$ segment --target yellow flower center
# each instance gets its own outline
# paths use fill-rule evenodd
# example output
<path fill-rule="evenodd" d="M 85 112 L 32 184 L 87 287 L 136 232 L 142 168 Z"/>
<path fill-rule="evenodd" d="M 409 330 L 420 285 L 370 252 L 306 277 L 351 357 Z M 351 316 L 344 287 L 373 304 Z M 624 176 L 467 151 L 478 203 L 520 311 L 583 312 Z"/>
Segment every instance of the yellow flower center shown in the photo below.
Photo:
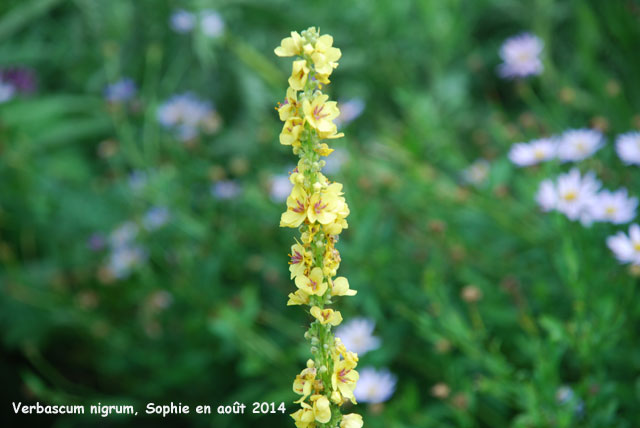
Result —
<path fill-rule="evenodd" d="M 633 245 L 634 250 L 638 252 L 640 252 L 640 242 L 634 242 Z"/>
<path fill-rule="evenodd" d="M 574 201 L 576 198 L 577 200 L 577 192 L 573 191 L 566 192 L 563 196 L 564 199 L 569 202 Z"/>

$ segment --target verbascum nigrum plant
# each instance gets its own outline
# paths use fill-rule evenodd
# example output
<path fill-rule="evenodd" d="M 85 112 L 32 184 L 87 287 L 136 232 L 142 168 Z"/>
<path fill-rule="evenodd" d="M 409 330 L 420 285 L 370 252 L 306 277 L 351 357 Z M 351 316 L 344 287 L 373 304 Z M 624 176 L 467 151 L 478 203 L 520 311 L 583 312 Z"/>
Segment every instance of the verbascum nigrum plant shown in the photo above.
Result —
<path fill-rule="evenodd" d="M 293 153 L 299 157 L 298 165 L 289 176 L 293 187 L 287 201 L 287 210 L 282 214 L 280 227 L 298 228 L 301 236 L 291 248 L 290 261 L 291 278 L 295 281 L 296 291 L 289 294 L 288 305 L 307 305 L 314 320 L 304 336 L 310 341 L 312 358 L 307 361 L 307 366 L 294 380 L 293 391 L 301 396 L 296 402 L 302 407 L 291 415 L 297 428 L 359 428 L 363 426 L 362 416 L 356 414 L 342 415 L 341 406 L 348 400 L 355 404 L 356 400 L 353 393 L 358 378 L 356 353 L 348 351 L 332 331 L 332 327 L 339 325 L 342 321 L 341 312 L 330 308 L 336 297 L 356 295 L 345 277 L 336 277 L 341 258 L 335 246 L 342 230 L 348 227 L 346 219 L 349 209 L 342 192 L 342 184 L 329 181 L 320 171 L 326 162 L 322 159 L 333 151 L 325 141 L 342 137 L 334 121 L 339 115 L 338 104 L 321 91 L 323 86 L 330 83 L 329 77 L 337 65 L 342 52 L 333 46 L 333 38 L 329 35 L 320 35 L 316 28 L 312 27 L 300 33 L 293 32 L 274 50 L 277 56 L 295 58 L 285 100 L 276 107 L 284 124 L 280 137 L 280 143 L 292 147 Z"/>

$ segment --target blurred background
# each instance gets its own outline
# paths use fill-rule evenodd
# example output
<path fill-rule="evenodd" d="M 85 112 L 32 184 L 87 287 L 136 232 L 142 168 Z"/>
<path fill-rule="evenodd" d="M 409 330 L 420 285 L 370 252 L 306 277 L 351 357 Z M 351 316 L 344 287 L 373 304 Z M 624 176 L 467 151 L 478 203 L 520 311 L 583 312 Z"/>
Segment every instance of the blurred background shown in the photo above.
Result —
<path fill-rule="evenodd" d="M 636 272 L 620 265 L 605 246 L 605 237 L 625 228 L 604 223 L 586 228 L 555 213 L 541 213 L 534 198 L 540 180 L 568 169 L 559 162 L 521 169 L 506 157 L 512 144 L 587 126 L 602 131 L 609 143 L 584 164 L 610 185 L 639 187 L 638 167 L 624 165 L 614 154 L 614 135 L 640 128 L 640 3 L 636 1 L 372 0 L 290 2 L 283 0 L 104 1 L 94 0 L 2 0 L 0 10 L 0 394 L 8 426 L 83 427 L 98 421 L 104 426 L 293 427 L 289 415 L 143 416 L 145 403 L 223 404 L 284 401 L 290 414 L 295 408 L 291 383 L 310 353 L 303 335 L 310 318 L 298 307 L 286 307 L 287 294 L 293 290 L 286 261 L 296 231 L 277 227 L 289 191 L 288 174 L 297 159 L 277 141 L 281 126 L 273 106 L 283 100 L 291 65 L 272 53 L 283 37 L 313 25 L 332 35 L 344 54 L 327 90 L 341 107 L 340 127 L 347 137 L 334 141 L 325 175 L 343 183 L 352 214 L 338 246 L 342 256 L 341 272 L 359 295 L 339 303 L 346 321 L 341 335 L 360 345 L 362 384 L 357 411 L 371 428 L 462 427 L 634 427 L 640 420 L 640 310 L 635 303 Z M 518 80 L 499 77 L 500 47 L 506 38 L 527 31 L 543 40 L 543 73 Z M 135 404 L 140 416 L 13 416 L 11 402 L 62 404 Z"/>

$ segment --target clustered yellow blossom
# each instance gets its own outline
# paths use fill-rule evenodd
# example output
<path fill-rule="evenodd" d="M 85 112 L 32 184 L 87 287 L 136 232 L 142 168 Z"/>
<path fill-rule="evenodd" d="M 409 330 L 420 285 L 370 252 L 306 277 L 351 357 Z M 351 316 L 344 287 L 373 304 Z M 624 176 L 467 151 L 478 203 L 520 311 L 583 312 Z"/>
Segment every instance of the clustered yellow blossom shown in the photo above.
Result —
<path fill-rule="evenodd" d="M 334 296 L 353 296 L 357 291 L 350 289 L 347 278 L 336 277 L 341 258 L 335 245 L 342 230 L 348 227 L 347 219 L 349 209 L 344 197 L 341 184 L 331 182 L 320 172 L 325 163 L 322 159 L 334 151 L 323 141 L 342 137 L 333 121 L 339 116 L 338 104 L 320 91 L 324 85 L 330 83 L 329 78 L 341 56 L 341 51 L 333 46 L 333 38 L 329 35 L 320 35 L 316 28 L 312 27 L 300 33 L 293 32 L 275 50 L 276 55 L 283 57 L 295 57 L 285 99 L 277 108 L 280 120 L 284 122 L 279 143 L 292 147 L 293 153 L 299 156 L 298 164 L 289 177 L 293 187 L 286 202 L 287 210 L 281 215 L 280 227 L 299 228 L 301 236 L 291 248 L 290 261 L 290 273 L 297 290 L 289 294 L 288 305 L 307 305 L 314 320 L 304 336 L 310 341 L 312 357 L 293 383 L 293 391 L 301 397 L 296 402 L 302 407 L 291 415 L 297 428 L 362 428 L 363 418 L 357 414 L 342 415 L 340 408 L 347 401 L 357 404 L 353 393 L 358 377 L 356 369 L 358 354 L 348 351 L 330 329 L 342 322 L 342 313 L 329 307 Z"/>

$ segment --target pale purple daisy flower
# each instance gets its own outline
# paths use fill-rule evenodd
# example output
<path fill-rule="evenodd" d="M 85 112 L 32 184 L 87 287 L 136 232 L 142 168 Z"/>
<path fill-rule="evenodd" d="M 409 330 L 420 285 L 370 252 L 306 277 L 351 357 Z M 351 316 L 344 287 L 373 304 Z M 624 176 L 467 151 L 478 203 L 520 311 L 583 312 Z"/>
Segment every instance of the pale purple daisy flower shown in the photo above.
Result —
<path fill-rule="evenodd" d="M 629 263 L 633 265 L 640 266 L 640 226 L 634 223 L 630 226 L 628 236 L 623 232 L 619 232 L 615 235 L 608 237 L 606 241 L 607 245 L 614 254 L 618 261 L 625 264 Z"/>
<path fill-rule="evenodd" d="M 397 379 L 392 373 L 385 369 L 377 370 L 371 367 L 366 367 L 359 371 L 359 379 L 353 392 L 357 401 L 374 404 L 381 403 L 388 400 L 393 394 L 395 390 Z"/>
<path fill-rule="evenodd" d="M 350 159 L 349 153 L 346 149 L 342 148 L 336 148 L 332 154 L 325 159 L 324 173 L 329 174 L 335 174 L 339 172 L 342 168 Z"/>
<path fill-rule="evenodd" d="M 509 38 L 501 46 L 499 54 L 503 61 L 498 70 L 500 76 L 506 78 L 520 78 L 540 74 L 543 70 L 543 65 L 539 57 L 543 48 L 543 43 L 541 39 L 530 33 L 522 33 L 522 34 Z"/>
<path fill-rule="evenodd" d="M 340 113 L 338 117 L 334 121 L 338 128 L 345 126 L 355 119 L 361 115 L 365 107 L 365 103 L 362 99 L 358 98 L 355 98 L 347 100 L 338 102 L 338 105 Z"/>
<path fill-rule="evenodd" d="M 116 82 L 107 86 L 104 91 L 104 96 L 107 101 L 112 103 L 119 102 L 124 102 L 129 101 L 135 97 L 137 92 L 136 86 L 132 79 L 128 78 L 122 78 Z"/>
<path fill-rule="evenodd" d="M 631 222 L 636 216 L 636 210 L 638 206 L 638 198 L 628 196 L 627 189 L 621 188 L 614 192 L 606 190 L 599 192 L 591 202 L 589 209 L 594 221 L 607 222 L 614 224 L 623 224 Z"/>
<path fill-rule="evenodd" d="M 223 200 L 233 199 L 237 197 L 240 193 L 241 189 L 239 185 L 235 181 L 231 180 L 222 180 L 214 183 L 211 188 L 211 192 L 214 197 L 218 199 Z"/>
<path fill-rule="evenodd" d="M 173 30 L 178 33 L 183 34 L 192 31 L 195 26 L 196 22 L 196 18 L 194 14 L 183 9 L 179 9 L 174 11 L 170 18 L 170 25 Z"/>
<path fill-rule="evenodd" d="M 15 93 L 15 89 L 13 85 L 7 82 L 0 80 L 0 103 L 3 103 L 8 101 L 12 99 Z"/>
<path fill-rule="evenodd" d="M 556 209 L 567 216 L 571 220 L 580 220 L 584 223 L 589 223 L 590 219 L 590 215 L 587 208 L 592 204 L 601 185 L 601 181 L 597 180 L 594 173 L 591 171 L 582 176 L 577 168 L 573 168 L 570 172 L 559 176 L 557 182 L 557 188 L 558 199 Z"/>
<path fill-rule="evenodd" d="M 290 180 L 289 176 L 282 174 L 272 177 L 270 184 L 270 195 L 271 199 L 275 202 L 284 202 L 287 198 L 291 192 L 293 185 Z"/>
<path fill-rule="evenodd" d="M 377 349 L 380 345 L 380 339 L 372 334 L 375 328 L 375 323 L 372 319 L 364 318 L 355 318 L 348 322 L 341 324 L 337 329 L 335 333 L 336 337 L 340 338 L 342 342 L 348 350 L 356 353 L 361 356 L 372 350 Z"/>
<path fill-rule="evenodd" d="M 159 106 L 157 113 L 158 122 L 166 128 L 173 130 L 182 141 L 186 141 L 196 137 L 200 129 L 206 127 L 214 114 L 214 110 L 210 102 L 201 100 L 191 93 L 183 93 L 185 94 L 175 95 Z"/>
<path fill-rule="evenodd" d="M 616 140 L 616 151 L 620 159 L 627 165 L 640 165 L 640 132 L 636 131 L 632 131 L 619 135 Z"/>
<path fill-rule="evenodd" d="M 474 162 L 462 172 L 463 179 L 468 183 L 478 186 L 482 185 L 489 177 L 490 170 L 491 164 L 485 159 L 479 159 Z"/>
<path fill-rule="evenodd" d="M 508 156 L 512 163 L 518 166 L 530 166 L 545 161 L 549 160 L 554 158 L 556 153 L 556 143 L 552 138 L 535 139 L 527 143 L 517 143 L 511 146 Z"/>
<path fill-rule="evenodd" d="M 569 130 L 563 133 L 559 140 L 557 152 L 559 159 L 565 162 L 574 161 L 579 161 L 588 158 L 604 146 L 604 138 L 600 131 L 589 129 L 577 129 L 573 130 Z"/>
<path fill-rule="evenodd" d="M 224 32 L 225 28 L 225 23 L 221 15 L 217 11 L 213 10 L 203 10 L 201 13 L 201 17 L 200 24 L 201 30 L 204 35 L 210 37 L 217 37 L 221 36 Z"/>
<path fill-rule="evenodd" d="M 109 240 L 111 247 L 115 248 L 129 246 L 134 240 L 138 236 L 139 228 L 137 224 L 131 221 L 128 221 L 121 224 L 115 229 L 110 233 Z"/>
<path fill-rule="evenodd" d="M 555 186 L 554 182 L 550 179 L 546 179 L 540 183 L 538 191 L 536 195 L 536 200 L 539 205 L 543 211 L 547 212 L 555 209 L 557 205 L 558 195 Z"/>
<path fill-rule="evenodd" d="M 170 214 L 168 208 L 164 206 L 156 206 L 149 209 L 145 214 L 142 221 L 143 225 L 146 230 L 151 231 L 155 230 L 161 227 L 167 223 L 170 218 Z"/>
<path fill-rule="evenodd" d="M 103 234 L 99 233 L 95 233 L 91 235 L 87 241 L 87 247 L 93 251 L 98 251 L 105 247 L 106 243 L 106 240 Z"/>
<path fill-rule="evenodd" d="M 12 85 L 15 91 L 19 93 L 23 93 L 27 94 L 32 93 L 36 90 L 36 79 L 34 71 L 32 69 L 24 67 L 10 67 L 12 68 L 7 68 L 0 71 L 0 81 L 3 81 Z"/>
<path fill-rule="evenodd" d="M 107 268 L 114 277 L 121 279 L 129 276 L 133 269 L 143 263 L 147 256 L 143 248 L 139 246 L 124 246 L 120 247 L 114 248 L 111 253 L 107 264 Z"/>

